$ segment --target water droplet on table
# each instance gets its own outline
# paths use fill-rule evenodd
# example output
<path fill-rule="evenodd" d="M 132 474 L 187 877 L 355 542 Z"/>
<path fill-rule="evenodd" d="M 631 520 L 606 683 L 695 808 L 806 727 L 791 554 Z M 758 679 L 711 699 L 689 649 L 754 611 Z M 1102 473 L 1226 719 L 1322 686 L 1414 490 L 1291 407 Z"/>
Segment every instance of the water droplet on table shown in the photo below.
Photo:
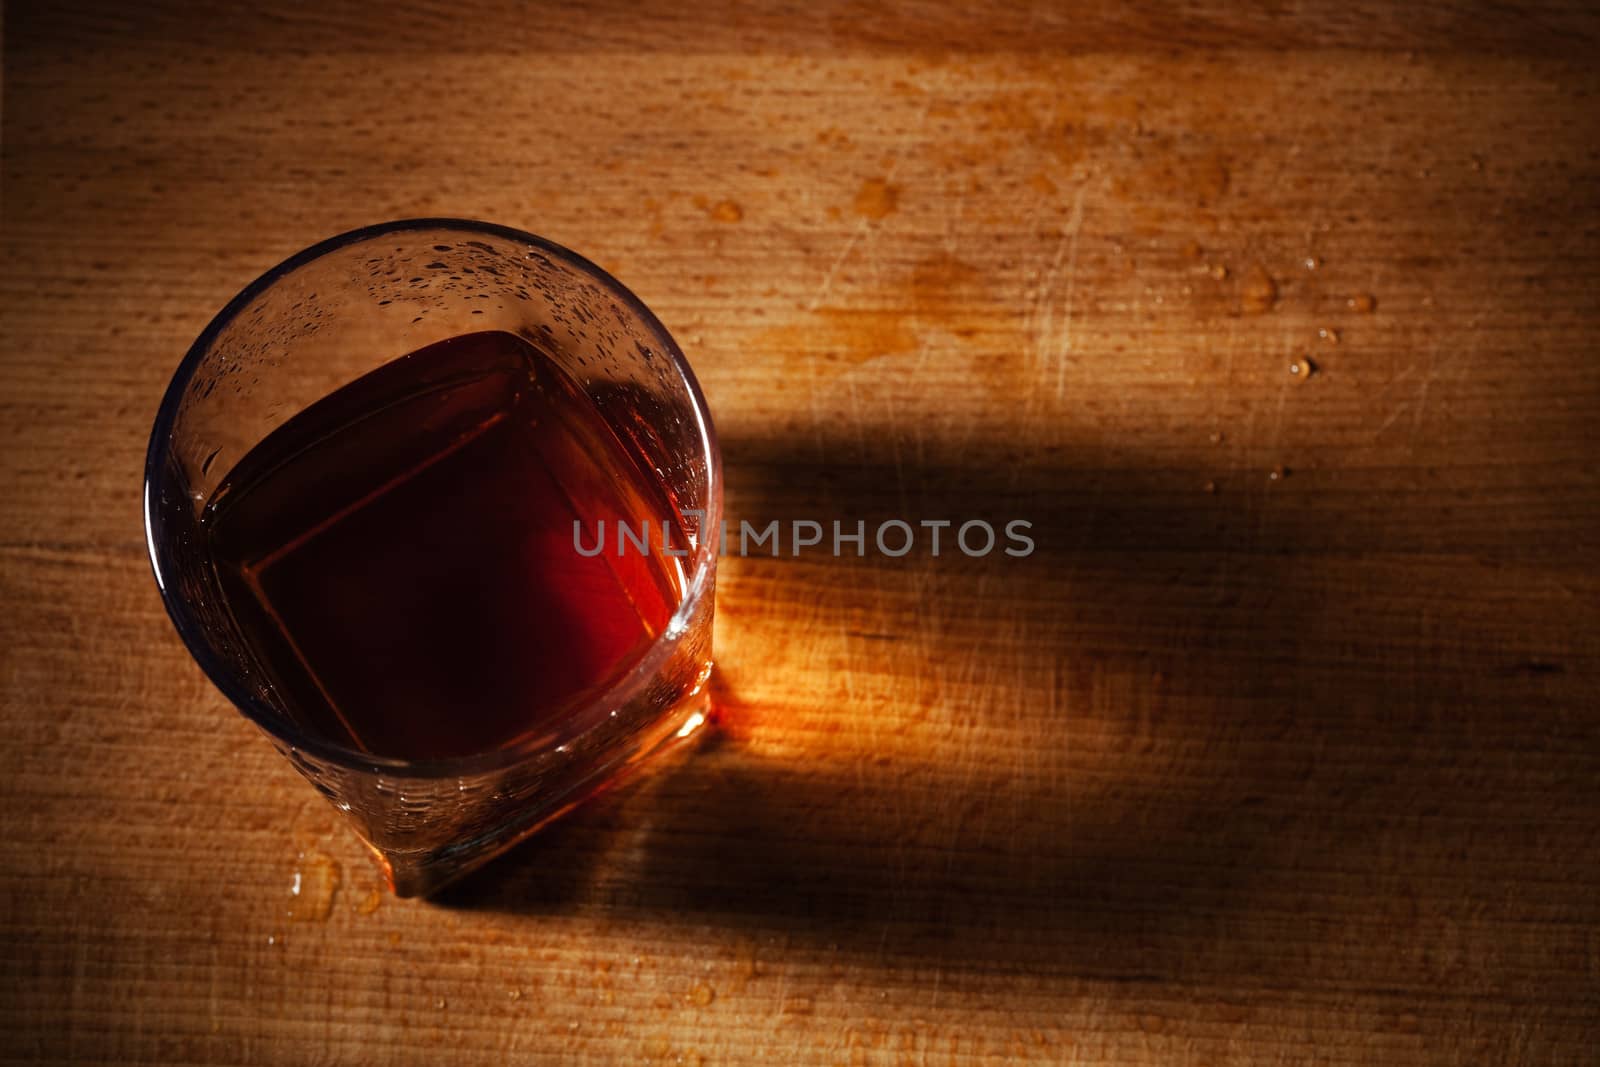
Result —
<path fill-rule="evenodd" d="M 1278 289 L 1275 281 L 1261 265 L 1253 265 L 1243 276 L 1240 293 L 1240 309 L 1248 314 L 1262 314 L 1272 309 L 1278 299 Z"/>
<path fill-rule="evenodd" d="M 319 851 L 311 851 L 301 856 L 290 887 L 290 904 L 287 917 L 297 921 L 325 921 L 330 915 L 334 899 L 342 880 L 342 869 L 333 858 Z"/>

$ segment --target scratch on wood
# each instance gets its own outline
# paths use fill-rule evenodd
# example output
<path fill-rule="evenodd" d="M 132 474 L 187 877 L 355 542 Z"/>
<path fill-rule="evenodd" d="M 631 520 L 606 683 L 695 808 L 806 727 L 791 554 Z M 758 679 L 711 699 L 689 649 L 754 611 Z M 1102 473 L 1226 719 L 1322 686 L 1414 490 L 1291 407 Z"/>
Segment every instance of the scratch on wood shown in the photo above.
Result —
<path fill-rule="evenodd" d="M 1076 282 L 1076 268 L 1079 239 L 1082 227 L 1086 186 L 1080 186 L 1073 207 L 1065 236 L 1071 238 L 1067 260 L 1067 273 L 1060 346 L 1056 353 L 1056 398 L 1058 402 L 1064 397 L 1066 359 L 1072 348 L 1072 319 Z"/>
<path fill-rule="evenodd" d="M 1421 383 L 1415 408 L 1413 412 L 1412 435 L 1412 444 L 1415 445 L 1415 438 L 1420 431 L 1425 410 L 1429 391 L 1435 376 L 1431 371 Z"/>
<path fill-rule="evenodd" d="M 1050 300 L 1058 274 L 1070 240 L 1070 234 L 1064 230 L 1058 239 L 1052 261 L 1043 283 L 1035 295 L 1033 305 L 1030 309 L 1030 317 L 1042 317 L 1041 327 L 1037 332 L 1038 340 L 1037 349 L 1042 350 L 1053 335 L 1054 308 Z"/>
<path fill-rule="evenodd" d="M 834 280 L 842 265 L 871 226 L 870 220 L 862 219 L 854 232 L 846 242 L 822 279 L 817 291 L 807 306 L 806 311 L 815 311 L 830 292 Z M 893 168 L 889 168 L 892 176 Z"/>
<path fill-rule="evenodd" d="M 1410 406 L 1409 402 L 1403 402 L 1395 408 L 1374 433 L 1374 438 L 1381 436 L 1398 418 L 1408 410 Z"/>

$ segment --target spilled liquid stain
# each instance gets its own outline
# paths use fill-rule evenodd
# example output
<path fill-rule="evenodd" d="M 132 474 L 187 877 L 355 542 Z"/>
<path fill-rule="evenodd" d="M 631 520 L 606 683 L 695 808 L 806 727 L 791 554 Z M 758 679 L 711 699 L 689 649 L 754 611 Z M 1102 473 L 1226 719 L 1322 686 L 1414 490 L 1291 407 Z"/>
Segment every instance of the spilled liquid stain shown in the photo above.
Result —
<path fill-rule="evenodd" d="M 319 851 L 308 851 L 300 855 L 290 888 L 290 899 L 287 915 L 293 921 L 325 921 L 331 913 L 335 897 L 342 882 L 342 868 L 333 858 Z"/>
<path fill-rule="evenodd" d="M 741 221 L 744 216 L 743 209 L 737 202 L 730 199 L 725 199 L 713 203 L 706 197 L 702 195 L 697 195 L 692 198 L 692 203 L 716 221 L 724 223 L 735 223 Z"/>
<path fill-rule="evenodd" d="M 819 144 L 848 151 L 853 148 L 851 138 L 843 131 L 836 127 L 830 127 L 817 132 L 816 139 Z"/>
<path fill-rule="evenodd" d="M 1186 170 L 1180 174 L 1188 183 L 1190 194 L 1202 207 L 1217 203 L 1228 190 L 1231 180 L 1231 172 L 1220 156 L 1206 155 L 1186 163 Z"/>
<path fill-rule="evenodd" d="M 1109 187 L 1112 195 L 1135 206 L 1141 224 L 1166 226 L 1167 213 L 1212 208 L 1224 199 L 1232 183 L 1232 173 L 1226 157 L 1213 152 L 1190 153 L 1172 145 L 1158 142 L 1145 151 L 1147 156 L 1113 178 Z"/>
<path fill-rule="evenodd" d="M 891 183 L 885 178 L 873 178 L 865 181 L 858 190 L 853 201 L 853 209 L 858 216 L 873 220 L 880 220 L 895 212 L 898 207 L 900 192 L 899 187 Z"/>
<path fill-rule="evenodd" d="M 824 307 L 807 313 L 793 322 L 757 332 L 752 345 L 757 351 L 783 356 L 788 373 L 807 365 L 812 372 L 836 371 L 883 356 L 914 351 L 919 343 L 902 312 L 891 309 Z"/>
<path fill-rule="evenodd" d="M 982 273 L 976 266 L 949 252 L 942 251 L 917 262 L 912 268 L 909 286 L 909 302 L 920 324 L 945 329 L 958 336 L 971 337 L 979 331 L 973 313 L 984 301 L 985 294 L 981 291 Z"/>
<path fill-rule="evenodd" d="M 1018 93 L 1000 93 L 973 101 L 970 106 L 971 116 L 977 129 L 981 131 L 1020 132 L 1030 134 L 1038 134 L 1043 126 L 1038 114 L 1045 101 L 1030 98 L 1030 94 Z"/>
<path fill-rule="evenodd" d="M 755 350 L 782 358 L 786 376 L 830 376 L 877 358 L 914 352 L 926 345 L 955 346 L 973 358 L 978 382 L 1002 391 L 1016 388 L 1025 354 L 1013 343 L 993 352 L 982 351 L 984 337 L 1013 331 L 1016 308 L 993 293 L 990 279 L 980 267 L 946 251 L 920 258 L 899 281 L 872 292 L 872 306 L 858 307 L 825 306 L 804 313 L 787 324 L 759 331 L 752 340 Z"/>
<path fill-rule="evenodd" d="M 969 165 L 998 164 L 1014 153 L 1033 158 L 1046 157 L 1060 173 L 1081 177 L 1088 157 L 1126 140 L 1120 129 L 1137 123 L 1143 106 L 1136 97 L 1114 93 L 1098 98 L 1088 110 L 1099 120 L 1095 125 L 1084 122 L 1079 116 L 1061 116 L 1059 96 L 1046 90 L 1029 91 L 1004 91 L 978 97 L 960 106 L 946 105 L 944 117 L 959 118 L 964 126 L 983 136 L 981 140 L 943 142 L 933 149 L 943 162 Z M 930 117 L 940 117 L 936 109 L 930 109 Z"/>
<path fill-rule="evenodd" d="M 1276 305 L 1278 298 L 1278 288 L 1275 281 L 1260 264 L 1253 264 L 1241 278 L 1239 293 L 1239 308 L 1242 313 L 1252 315 L 1263 314 L 1271 310 Z"/>
<path fill-rule="evenodd" d="M 645 197 L 641 203 L 648 220 L 648 232 L 651 238 L 658 239 L 662 237 L 665 231 L 665 226 L 662 203 L 654 197 Z"/>
<path fill-rule="evenodd" d="M 733 993 L 741 993 L 761 972 L 761 964 L 757 957 L 755 942 L 742 938 L 735 945 L 733 956 L 732 976 L 730 986 Z"/>

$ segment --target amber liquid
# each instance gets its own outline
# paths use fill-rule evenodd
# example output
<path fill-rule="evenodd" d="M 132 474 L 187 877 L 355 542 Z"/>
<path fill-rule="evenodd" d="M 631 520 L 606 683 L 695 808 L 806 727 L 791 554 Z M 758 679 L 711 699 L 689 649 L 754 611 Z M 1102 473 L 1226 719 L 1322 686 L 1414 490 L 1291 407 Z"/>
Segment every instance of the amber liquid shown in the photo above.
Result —
<path fill-rule="evenodd" d="M 661 521 L 673 515 L 665 492 L 627 452 L 591 400 L 539 349 L 509 332 L 482 332 L 447 340 L 394 360 L 314 404 L 273 432 L 235 465 L 207 503 L 202 521 L 220 587 L 242 635 L 276 688 L 286 710 L 308 730 L 372 754 L 410 759 L 446 758 L 500 749 L 550 730 L 585 706 L 634 666 L 667 624 L 684 589 L 680 560 L 661 552 Z M 590 550 L 602 519 L 609 539 L 617 522 L 653 526 L 650 549 L 584 555 L 574 546 L 575 519 Z"/>

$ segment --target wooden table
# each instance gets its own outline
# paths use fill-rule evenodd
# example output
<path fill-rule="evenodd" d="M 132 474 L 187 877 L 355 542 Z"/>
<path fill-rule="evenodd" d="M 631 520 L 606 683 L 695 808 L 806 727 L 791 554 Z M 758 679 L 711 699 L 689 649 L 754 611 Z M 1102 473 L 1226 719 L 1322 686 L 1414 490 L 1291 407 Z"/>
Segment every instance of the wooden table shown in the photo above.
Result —
<path fill-rule="evenodd" d="M 993 16 L 920 3 L 689 15 L 670 3 L 528 10 L 492 0 L 362 7 L 331 1 L 220 14 L 173 4 L 10 4 L 4 32 L 3 417 L 0 1014 L 6 1058 L 131 1063 L 1582 1063 L 1600 1046 L 1600 490 L 1593 461 L 1600 406 L 1600 176 L 1596 18 L 1590 5 L 1186 4 L 1096 3 Z M 185 347 L 234 291 L 290 252 L 350 226 L 418 214 L 481 217 L 537 231 L 594 257 L 642 294 L 689 351 L 719 423 L 735 519 L 1028 519 L 1039 549 L 1030 557 L 727 558 L 717 599 L 719 734 L 683 766 L 585 810 L 438 902 L 390 899 L 352 834 L 202 677 L 166 621 L 146 561 L 138 506 L 143 447 L 159 396 Z"/>

